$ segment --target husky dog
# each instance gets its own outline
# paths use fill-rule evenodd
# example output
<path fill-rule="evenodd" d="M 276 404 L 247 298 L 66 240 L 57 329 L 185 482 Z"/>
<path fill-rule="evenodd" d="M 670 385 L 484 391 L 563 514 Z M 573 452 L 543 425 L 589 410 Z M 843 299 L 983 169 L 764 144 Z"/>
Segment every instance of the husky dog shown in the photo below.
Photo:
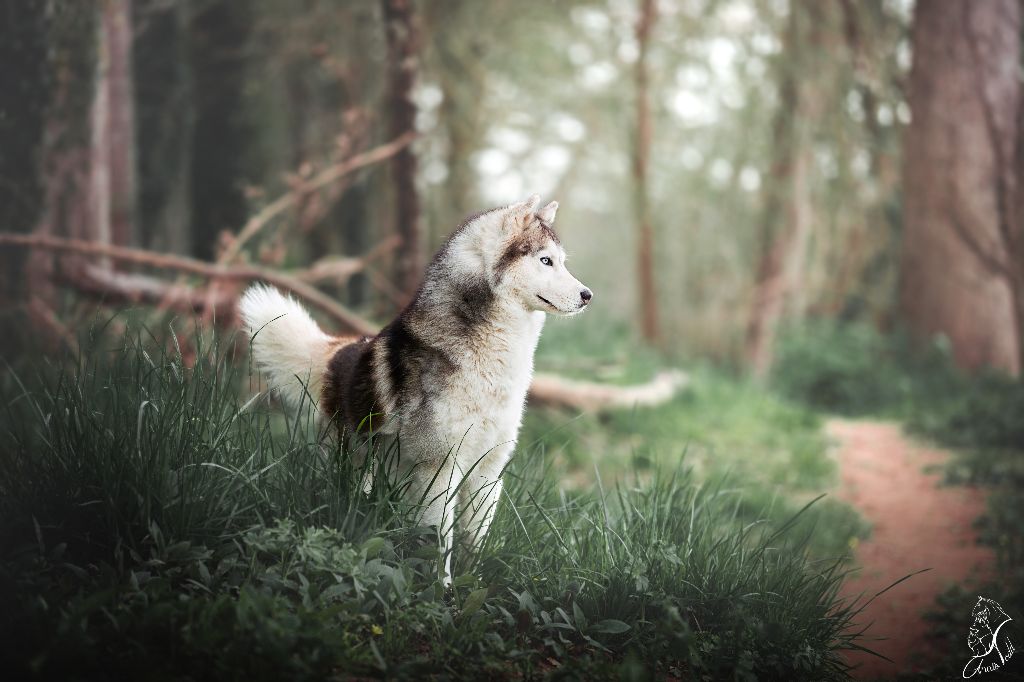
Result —
<path fill-rule="evenodd" d="M 554 201 L 538 210 L 539 196 L 534 195 L 522 202 L 470 216 L 450 237 L 427 268 L 424 281 L 409 305 L 375 337 L 336 337 L 325 334 L 300 305 L 271 288 L 255 285 L 242 296 L 241 314 L 251 333 L 254 359 L 272 387 L 294 408 L 306 392 L 319 399 L 318 413 L 351 434 L 371 423 L 375 434 L 395 435 L 400 441 L 398 472 L 411 480 L 406 496 L 423 503 L 422 523 L 438 526 L 445 558 L 445 584 L 450 584 L 454 518 L 458 508 L 460 529 L 478 543 L 488 532 L 502 487 L 500 477 L 513 452 L 532 375 L 534 355 L 546 314 L 577 315 L 590 303 L 593 294 L 565 268 L 565 252 L 552 228 L 558 206 Z"/>

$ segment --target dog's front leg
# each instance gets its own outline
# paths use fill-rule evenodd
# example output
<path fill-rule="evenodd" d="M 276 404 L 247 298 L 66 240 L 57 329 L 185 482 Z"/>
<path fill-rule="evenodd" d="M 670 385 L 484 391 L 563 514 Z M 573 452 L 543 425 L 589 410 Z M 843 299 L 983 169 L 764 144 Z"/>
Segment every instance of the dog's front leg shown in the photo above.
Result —
<path fill-rule="evenodd" d="M 489 531 L 502 490 L 502 483 L 500 478 L 471 473 L 467 478 L 459 492 L 459 505 L 461 510 L 460 529 L 465 541 L 472 550 L 478 549 Z"/>
<path fill-rule="evenodd" d="M 481 545 L 491 526 L 503 487 L 501 476 L 511 457 L 514 447 L 514 441 L 510 440 L 487 453 L 470 469 L 459 492 L 460 522 L 460 531 L 471 549 L 476 550 Z"/>
<path fill-rule="evenodd" d="M 418 501 L 421 506 L 420 523 L 437 527 L 444 570 L 442 582 L 445 587 L 450 587 L 452 583 L 451 561 L 453 546 L 455 515 L 455 491 L 461 481 L 461 475 L 457 473 L 450 455 L 443 463 L 430 465 L 422 463 L 414 469 L 408 499 Z"/>

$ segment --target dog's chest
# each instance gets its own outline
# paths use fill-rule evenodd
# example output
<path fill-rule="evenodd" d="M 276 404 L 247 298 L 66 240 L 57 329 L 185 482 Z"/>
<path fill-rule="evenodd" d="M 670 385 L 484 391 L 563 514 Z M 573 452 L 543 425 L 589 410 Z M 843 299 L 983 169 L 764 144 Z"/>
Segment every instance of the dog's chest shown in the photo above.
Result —
<path fill-rule="evenodd" d="M 456 371 L 447 380 L 443 398 L 434 406 L 435 418 L 449 432 L 448 439 L 486 449 L 492 448 L 515 438 L 521 419 L 524 402 L 532 378 L 534 354 L 542 322 L 542 318 L 513 336 L 497 335 L 480 339 L 478 343 L 460 350 Z"/>

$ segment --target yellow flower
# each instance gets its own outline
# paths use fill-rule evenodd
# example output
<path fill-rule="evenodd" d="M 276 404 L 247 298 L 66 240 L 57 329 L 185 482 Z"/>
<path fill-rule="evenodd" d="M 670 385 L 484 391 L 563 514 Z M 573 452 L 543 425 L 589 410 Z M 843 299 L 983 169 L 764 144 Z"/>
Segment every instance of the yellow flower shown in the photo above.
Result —
<path fill-rule="evenodd" d="M 371 633 L 375 636 L 382 636 L 384 631 L 379 625 L 373 624 L 371 627 Z"/>

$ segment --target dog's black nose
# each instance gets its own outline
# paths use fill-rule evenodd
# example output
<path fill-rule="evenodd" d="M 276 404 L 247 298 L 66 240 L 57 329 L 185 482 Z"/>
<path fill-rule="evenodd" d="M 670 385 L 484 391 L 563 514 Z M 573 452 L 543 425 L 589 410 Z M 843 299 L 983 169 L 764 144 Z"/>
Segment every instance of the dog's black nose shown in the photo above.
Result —
<path fill-rule="evenodd" d="M 584 304 L 589 303 L 593 296 L 592 292 L 588 289 L 581 290 L 581 298 Z"/>

